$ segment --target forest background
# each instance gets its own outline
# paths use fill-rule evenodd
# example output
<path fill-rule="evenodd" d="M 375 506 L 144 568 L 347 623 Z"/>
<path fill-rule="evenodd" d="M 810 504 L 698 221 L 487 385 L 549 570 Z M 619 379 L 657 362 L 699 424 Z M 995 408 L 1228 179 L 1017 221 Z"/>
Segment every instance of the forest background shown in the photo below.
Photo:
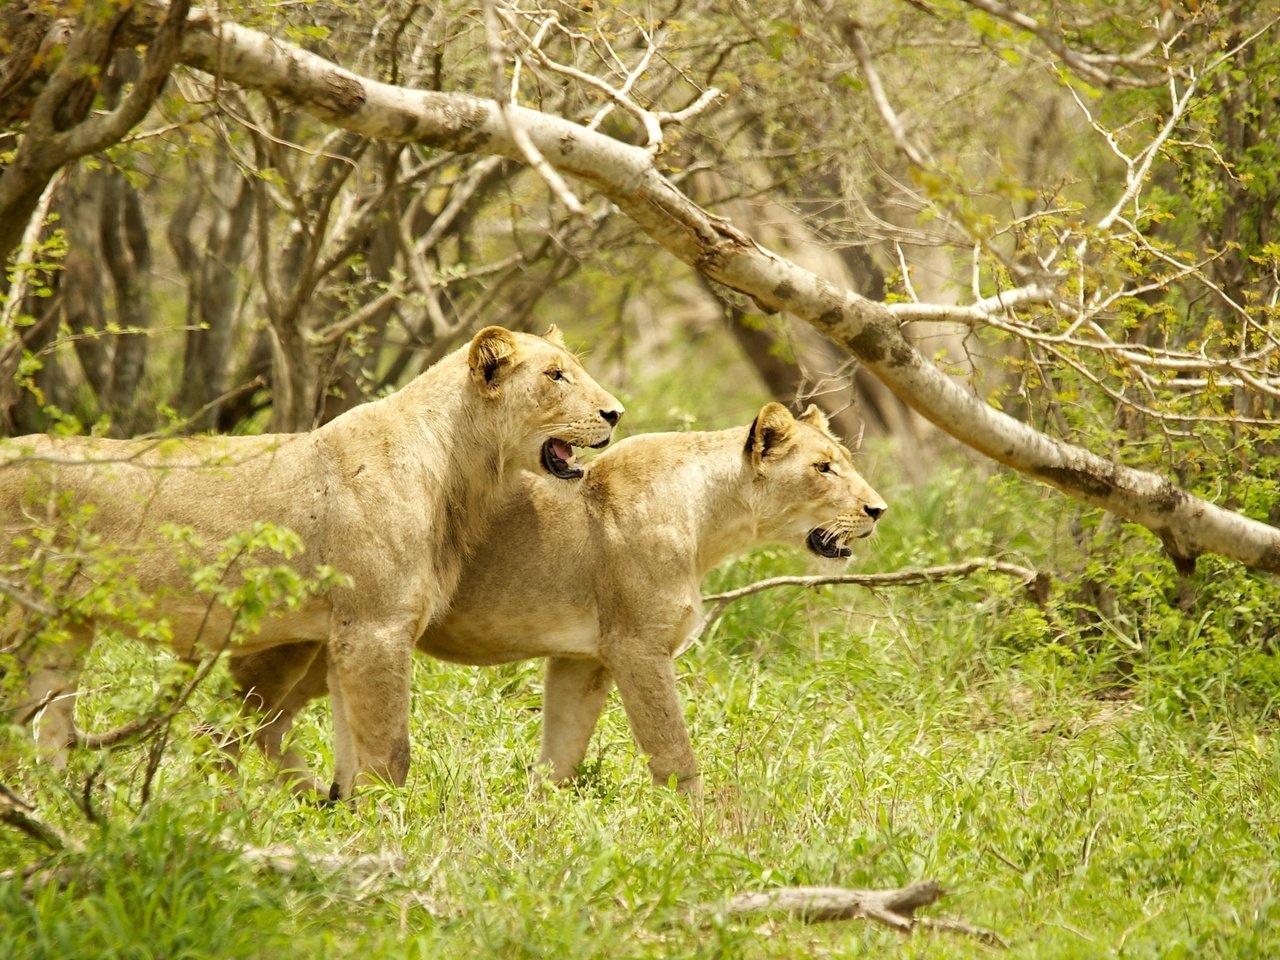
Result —
<path fill-rule="evenodd" d="M 182 3 L 7 3 L 0 83 L 0 251 L 8 260 L 0 319 L 0 411 L 7 434 L 49 430 L 124 435 L 307 429 L 403 383 L 484 324 L 565 329 L 596 377 L 628 405 L 627 432 L 746 425 L 764 399 L 823 405 L 892 509 L 853 565 L 865 574 L 981 559 L 1041 572 L 1031 589 L 998 573 L 912 588 L 761 593 L 734 605 L 679 665 L 708 796 L 692 803 L 648 785 L 616 704 L 605 717 L 579 790 L 531 790 L 525 766 L 536 753 L 537 665 L 479 671 L 418 664 L 413 781 L 352 809 L 311 810 L 250 760 L 241 778 L 220 772 L 201 729 L 235 714 L 219 667 L 141 744 L 78 756 L 66 776 L 35 763 L 19 730 L 5 732 L 7 810 L 0 944 L 11 955 L 258 956 L 288 950 L 323 955 L 823 955 L 892 947 L 901 935 L 859 920 L 826 926 L 730 916 L 726 895 L 798 884 L 883 888 L 935 877 L 951 892 L 937 909 L 996 931 L 1019 956 L 1269 956 L 1277 951 L 1276 569 L 1279 244 L 1275 4 L 906 2 L 463 4 L 229 3 L 197 12 Z M 185 669 L 152 650 L 99 643 L 80 720 L 96 730 L 149 710 Z M 708 591 L 808 569 L 798 551 L 763 549 L 714 573 Z M 965 934 L 917 931 L 898 951 L 964 956 L 992 949 Z M 318 769 L 329 765 L 319 708 L 296 735 Z"/>

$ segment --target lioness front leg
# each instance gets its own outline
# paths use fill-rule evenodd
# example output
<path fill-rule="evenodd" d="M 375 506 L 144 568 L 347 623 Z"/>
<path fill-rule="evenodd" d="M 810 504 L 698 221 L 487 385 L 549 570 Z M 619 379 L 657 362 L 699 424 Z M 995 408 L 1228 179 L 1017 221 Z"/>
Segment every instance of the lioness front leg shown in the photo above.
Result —
<path fill-rule="evenodd" d="M 699 794 L 702 786 L 676 687 L 674 665 L 671 657 L 661 650 L 626 649 L 626 644 L 611 645 L 616 652 L 605 661 L 617 685 L 633 733 L 642 751 L 649 755 L 649 769 L 656 783 L 667 783 L 674 775 L 679 791 Z"/>
<path fill-rule="evenodd" d="M 396 786 L 404 785 L 409 765 L 409 714 L 413 643 L 412 628 L 375 630 L 358 637 L 340 634 L 330 641 L 327 651 L 329 661 L 328 682 L 334 717 L 335 739 L 335 772 L 330 794 L 331 801 L 352 795 L 358 775 L 380 778 Z"/>
<path fill-rule="evenodd" d="M 612 684 L 611 679 L 603 664 L 596 660 L 560 658 L 548 658 L 544 688 L 542 742 L 539 765 L 550 765 L 550 779 L 557 784 L 571 780 L 584 757 L 593 732 Z"/>

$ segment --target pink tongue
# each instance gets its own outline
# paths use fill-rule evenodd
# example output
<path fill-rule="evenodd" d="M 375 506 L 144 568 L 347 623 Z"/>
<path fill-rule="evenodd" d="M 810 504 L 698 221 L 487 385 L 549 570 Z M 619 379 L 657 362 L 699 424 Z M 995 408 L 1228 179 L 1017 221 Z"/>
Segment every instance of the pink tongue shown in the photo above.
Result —
<path fill-rule="evenodd" d="M 573 452 L 571 446 L 558 439 L 551 440 L 552 451 L 556 457 L 564 461 L 570 461 L 573 457 Z"/>

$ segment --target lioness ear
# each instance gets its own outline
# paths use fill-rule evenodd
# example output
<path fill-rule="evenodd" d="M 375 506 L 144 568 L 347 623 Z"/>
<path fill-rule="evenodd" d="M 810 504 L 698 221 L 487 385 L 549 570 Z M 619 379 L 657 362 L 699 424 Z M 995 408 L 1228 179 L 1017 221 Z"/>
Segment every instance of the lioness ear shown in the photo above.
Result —
<path fill-rule="evenodd" d="M 567 349 L 562 333 L 555 324 L 551 324 L 548 329 L 543 338 L 552 344 L 562 349 Z"/>
<path fill-rule="evenodd" d="M 830 433 L 830 426 L 828 418 L 816 404 L 810 404 L 807 408 L 797 419 L 811 424 L 826 433 Z"/>
<path fill-rule="evenodd" d="M 474 380 L 483 391 L 491 393 L 496 391 L 499 382 L 514 365 L 518 347 L 515 338 L 510 331 L 499 326 L 489 326 L 478 332 L 472 339 L 468 355 L 468 363 Z"/>
<path fill-rule="evenodd" d="M 745 452 L 758 472 L 764 460 L 781 452 L 791 435 L 795 420 L 788 409 L 780 403 L 772 402 L 764 406 L 750 427 Z"/>

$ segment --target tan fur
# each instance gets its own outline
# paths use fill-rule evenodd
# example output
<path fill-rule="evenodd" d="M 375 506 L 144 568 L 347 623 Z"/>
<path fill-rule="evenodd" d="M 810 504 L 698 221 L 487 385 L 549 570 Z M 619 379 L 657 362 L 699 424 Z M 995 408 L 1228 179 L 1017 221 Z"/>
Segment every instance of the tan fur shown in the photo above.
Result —
<path fill-rule="evenodd" d="M 140 588 L 158 595 L 159 610 L 172 623 L 174 647 L 183 654 L 225 645 L 232 617 L 192 590 L 162 525 L 190 526 L 205 543 L 214 544 L 264 520 L 300 534 L 306 551 L 292 563 L 304 575 L 325 563 L 351 578 L 350 587 L 331 590 L 297 609 L 274 617 L 230 652 L 237 655 L 291 641 L 326 641 L 326 674 L 335 714 L 335 796 L 348 796 L 359 772 L 402 783 L 408 767 L 408 698 L 413 641 L 453 594 L 464 558 L 488 526 L 490 515 L 520 470 L 537 471 L 553 485 L 577 486 L 578 481 L 552 479 L 541 465 L 542 443 L 554 437 L 575 445 L 601 445 L 609 440 L 622 405 L 593 381 L 553 331 L 546 339 L 490 326 L 392 396 L 361 405 L 312 432 L 293 435 L 197 438 L 159 442 L 32 436 L 10 441 L 0 476 L 0 544 L 9 545 L 31 525 L 29 510 L 44 518 L 52 494 L 95 505 L 92 530 L 131 558 Z M 96 624 L 73 625 L 71 638 L 27 665 L 27 685 L 12 708 L 20 719 L 37 719 L 37 741 L 56 756 L 71 740 L 75 675 Z M 5 559 L 18 560 L 22 551 L 9 547 Z"/>
<path fill-rule="evenodd" d="M 493 532 L 468 562 L 448 613 L 420 636 L 418 648 L 439 658 L 466 664 L 491 664 L 548 657 L 541 759 L 557 782 L 574 776 L 612 683 L 617 685 L 633 731 L 658 782 L 675 776 L 685 790 L 699 788 L 697 769 L 676 690 L 673 659 L 700 622 L 700 580 L 709 569 L 732 554 L 766 542 L 805 544 L 815 527 L 830 531 L 838 544 L 870 534 L 886 505 L 854 468 L 849 451 L 830 434 L 825 418 L 813 406 L 797 420 L 779 404 L 768 404 L 751 427 L 708 433 L 649 434 L 623 440 L 591 463 L 579 488 L 558 486 L 534 475 L 523 477 L 512 500 L 495 514 Z M 279 756 L 284 734 L 306 700 L 325 693 L 324 653 L 313 644 L 295 644 L 234 662 L 235 679 L 270 709 L 258 739 L 269 755 Z M 297 776 L 299 760 L 286 756 L 285 768 Z"/>

